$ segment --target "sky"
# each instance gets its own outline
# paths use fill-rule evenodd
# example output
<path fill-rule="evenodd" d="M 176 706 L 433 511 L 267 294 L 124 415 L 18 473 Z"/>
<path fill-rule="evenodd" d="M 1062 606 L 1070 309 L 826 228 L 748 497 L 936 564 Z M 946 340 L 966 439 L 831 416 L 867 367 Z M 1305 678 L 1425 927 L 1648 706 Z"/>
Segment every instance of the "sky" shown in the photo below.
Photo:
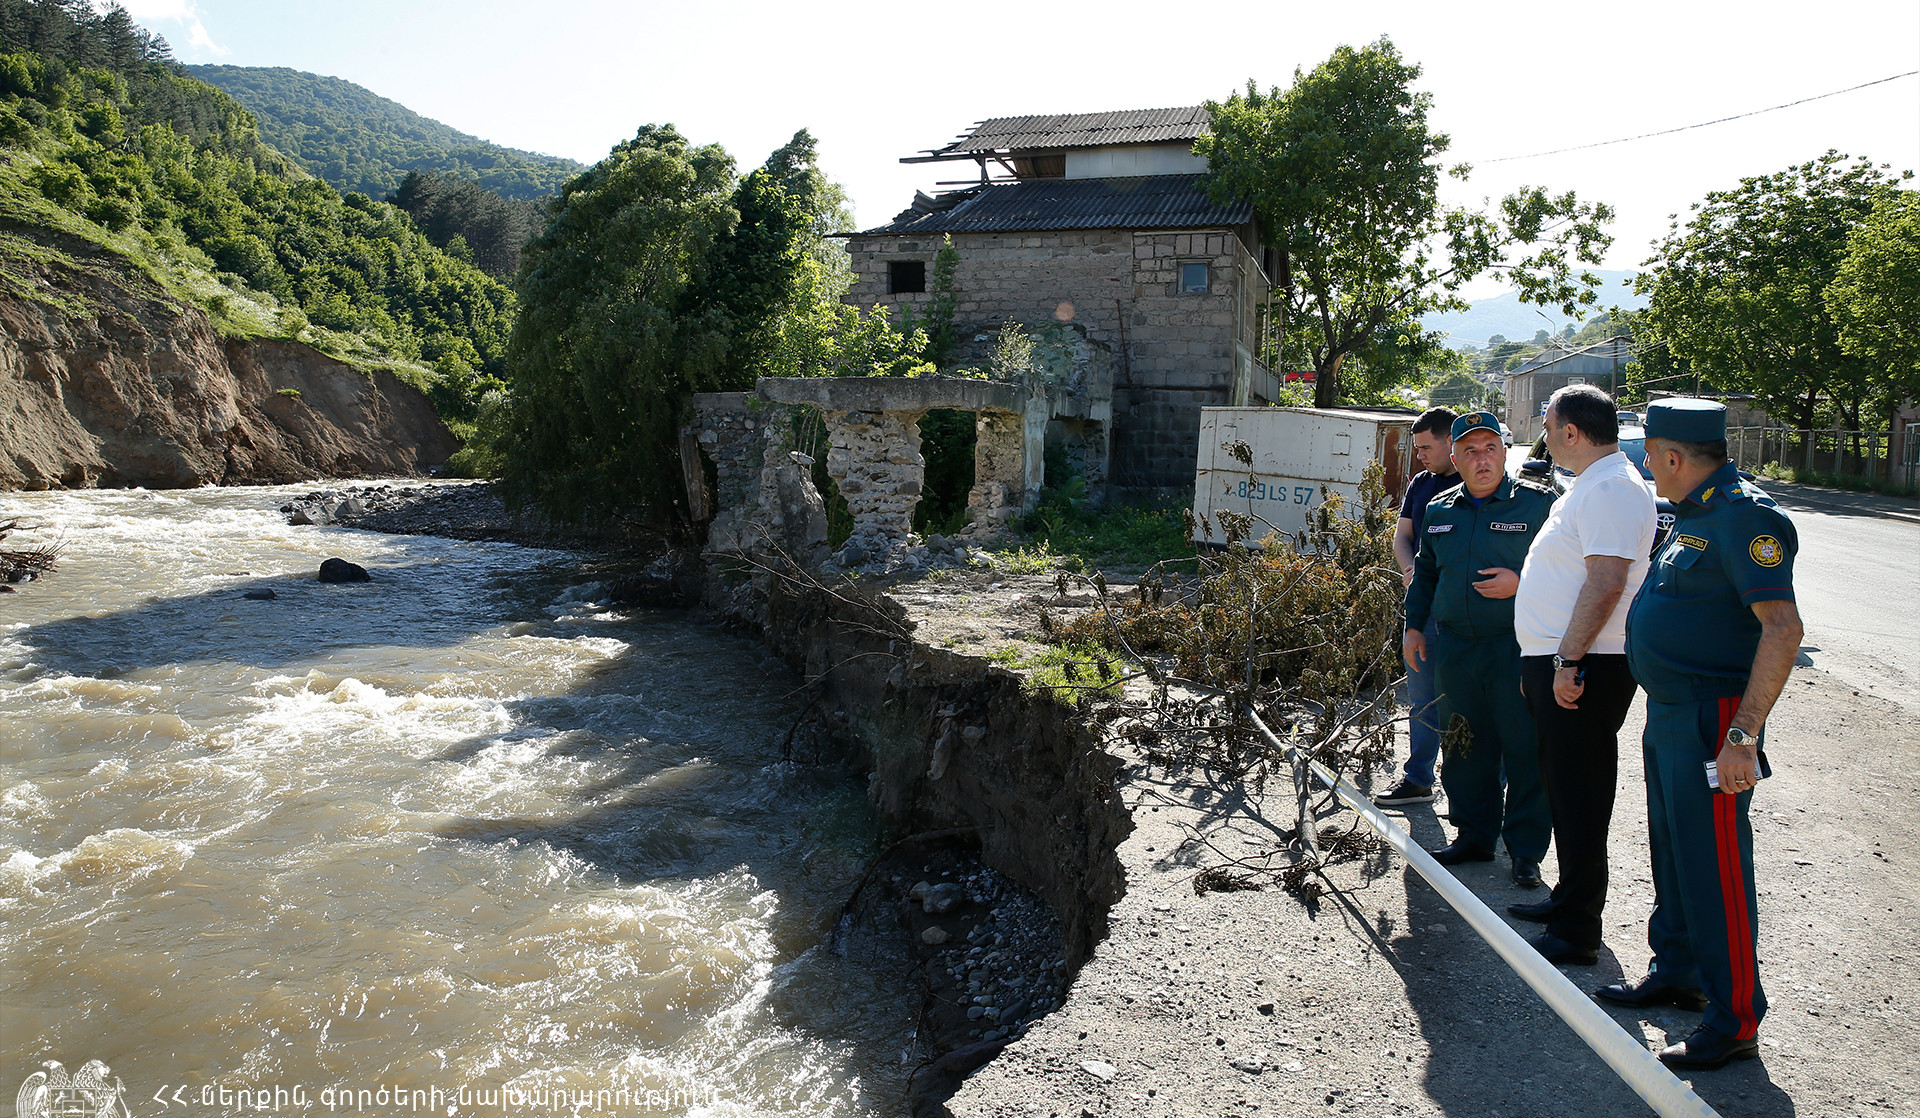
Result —
<path fill-rule="evenodd" d="M 1636 269 L 1668 230 L 1669 219 L 1713 191 L 1835 151 L 1920 171 L 1920 77 L 1909 76 L 1814 102 L 1676 134 L 1536 158 L 1510 159 L 1741 115 L 1920 69 L 1920 5 L 1910 0 L 1827 0 L 1814 4 L 1625 1 L 1603 5 L 1263 0 L 1195 4 L 978 0 L 972 3 L 730 3 L 480 0 L 122 0 L 142 24 L 166 36 L 181 62 L 285 67 L 344 78 L 458 129 L 497 143 L 593 163 L 644 123 L 671 123 L 696 142 L 721 142 L 744 169 L 805 127 L 816 136 L 823 170 L 848 189 L 861 228 L 882 223 L 939 180 L 964 177 L 971 164 L 900 165 L 899 158 L 943 144 L 981 119 L 999 116 L 1182 106 L 1225 97 L 1248 82 L 1283 87 L 1342 43 L 1361 45 L 1387 35 L 1423 73 L 1416 86 L 1433 94 L 1430 122 L 1453 139 L 1446 161 L 1475 164 L 1469 180 L 1448 185 L 1448 203 L 1469 206 L 1533 184 L 1611 204 L 1617 213 L 1606 269 Z"/>

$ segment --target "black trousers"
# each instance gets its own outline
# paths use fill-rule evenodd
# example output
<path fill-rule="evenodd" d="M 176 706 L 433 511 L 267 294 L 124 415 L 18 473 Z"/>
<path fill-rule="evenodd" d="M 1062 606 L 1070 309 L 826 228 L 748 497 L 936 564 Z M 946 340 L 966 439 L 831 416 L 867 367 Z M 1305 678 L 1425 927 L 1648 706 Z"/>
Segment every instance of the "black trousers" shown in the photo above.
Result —
<path fill-rule="evenodd" d="M 1549 899 L 1554 907 L 1546 931 L 1580 948 L 1599 948 L 1602 937 L 1602 918 L 1608 886 L 1607 838 L 1615 796 L 1618 762 L 1618 733 L 1628 713 L 1636 686 L 1624 655 L 1589 654 L 1583 660 L 1585 689 L 1574 710 L 1561 707 L 1554 698 L 1552 656 L 1522 657 L 1521 679 L 1535 723 L 1541 774 L 1550 808 L 1560 876 Z"/>

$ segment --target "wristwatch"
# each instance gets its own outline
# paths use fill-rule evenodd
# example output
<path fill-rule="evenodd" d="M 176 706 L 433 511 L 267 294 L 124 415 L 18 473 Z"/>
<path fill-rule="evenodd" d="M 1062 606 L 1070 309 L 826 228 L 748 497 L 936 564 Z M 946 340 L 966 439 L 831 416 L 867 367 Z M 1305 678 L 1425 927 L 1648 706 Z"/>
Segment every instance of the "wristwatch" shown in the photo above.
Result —
<path fill-rule="evenodd" d="M 1569 668 L 1579 667 L 1584 657 L 1566 658 L 1556 654 L 1553 658 L 1553 667 L 1556 672 Z"/>
<path fill-rule="evenodd" d="M 1759 739 L 1758 735 L 1749 734 L 1737 727 L 1729 727 L 1725 737 L 1726 743 L 1737 748 L 1742 748 L 1750 746 L 1757 746 Z"/>

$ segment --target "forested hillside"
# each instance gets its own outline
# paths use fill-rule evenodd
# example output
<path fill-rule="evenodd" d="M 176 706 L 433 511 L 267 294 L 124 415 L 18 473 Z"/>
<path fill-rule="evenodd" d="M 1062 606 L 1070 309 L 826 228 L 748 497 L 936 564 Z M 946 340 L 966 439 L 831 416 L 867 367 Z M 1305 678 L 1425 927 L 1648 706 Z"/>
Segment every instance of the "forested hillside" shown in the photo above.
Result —
<path fill-rule="evenodd" d="M 343 191 L 359 191 L 379 200 L 399 188 L 409 171 L 431 172 L 447 178 L 470 180 L 508 200 L 531 200 L 556 195 L 565 181 L 585 168 L 572 160 L 509 149 L 455 130 L 346 80 L 281 68 L 202 65 L 185 68 L 188 74 L 226 91 L 256 116 L 264 141 L 295 159 L 305 169 Z"/>
<path fill-rule="evenodd" d="M 272 336 L 301 341 L 363 369 L 386 368 L 428 389 L 446 416 L 470 417 L 477 395 L 501 383 L 512 313 L 512 293 L 474 266 L 438 250 L 400 210 L 309 177 L 261 139 L 255 120 L 233 97 L 185 75 L 169 57 L 165 42 L 141 30 L 117 7 L 100 14 L 82 0 L 0 0 L 0 141 L 0 289 L 48 302 L 47 270 L 85 270 L 78 258 L 102 248 L 182 301 L 198 306 L 229 336 Z M 67 314 L 86 315 L 86 307 L 61 307 Z"/>

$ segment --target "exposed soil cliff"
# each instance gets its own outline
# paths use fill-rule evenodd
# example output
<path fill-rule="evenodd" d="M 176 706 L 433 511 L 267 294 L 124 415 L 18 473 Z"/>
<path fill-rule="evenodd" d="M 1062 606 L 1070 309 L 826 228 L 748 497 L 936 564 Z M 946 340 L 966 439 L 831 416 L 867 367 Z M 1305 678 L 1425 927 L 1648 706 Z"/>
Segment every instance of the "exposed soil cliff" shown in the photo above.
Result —
<path fill-rule="evenodd" d="M 84 242 L 39 230 L 13 230 L 43 243 L 60 240 L 51 260 L 10 259 L 0 293 L 0 488 L 107 486 L 189 487 L 204 484 L 283 483 L 325 476 L 413 475 L 446 459 L 458 446 L 422 392 L 385 372 L 366 375 L 303 344 L 278 340 L 222 338 L 199 309 L 183 304 L 116 258 Z"/>

